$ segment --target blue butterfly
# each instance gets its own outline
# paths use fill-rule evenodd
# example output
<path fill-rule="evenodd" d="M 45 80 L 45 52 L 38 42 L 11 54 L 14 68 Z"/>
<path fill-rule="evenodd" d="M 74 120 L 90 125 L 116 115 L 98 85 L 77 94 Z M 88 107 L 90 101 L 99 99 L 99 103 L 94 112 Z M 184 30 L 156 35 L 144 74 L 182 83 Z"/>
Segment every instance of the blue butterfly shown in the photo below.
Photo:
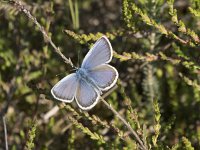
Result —
<path fill-rule="evenodd" d="M 113 56 L 113 52 L 112 47 L 107 37 L 106 36 L 102 36 L 94 45 L 85 57 L 80 68 L 77 69 L 76 72 L 68 75 L 59 81 L 51 90 L 51 92 L 55 99 L 65 102 L 69 103 L 73 101 L 75 99 L 78 106 L 83 110 L 88 110 L 94 107 L 97 103 L 103 91 L 105 91 L 109 89 L 115 85 L 119 76 L 117 70 L 112 66 L 108 64 L 111 60 Z"/>

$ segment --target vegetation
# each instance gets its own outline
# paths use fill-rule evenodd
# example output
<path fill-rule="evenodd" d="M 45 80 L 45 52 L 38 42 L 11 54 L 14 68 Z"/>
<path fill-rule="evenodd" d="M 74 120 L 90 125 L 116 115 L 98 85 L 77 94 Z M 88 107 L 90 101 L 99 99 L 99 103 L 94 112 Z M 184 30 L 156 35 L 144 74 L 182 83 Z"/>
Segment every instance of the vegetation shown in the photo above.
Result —
<path fill-rule="evenodd" d="M 0 128 L 0 149 L 25 149 L 29 150 L 34 149 L 50 150 L 75 149 L 156 149 L 187 150 L 200 149 L 200 60 L 200 0 L 122 0 L 105 0 L 101 1 L 89 0 L 82 1 L 74 0 L 60 0 L 48 1 L 38 0 L 34 1 L 0 0 L 0 115 L 1 119 Z M 79 109 L 75 103 L 65 104 L 53 99 L 50 91 L 54 84 L 63 77 L 72 72 L 72 64 L 79 66 L 84 56 L 95 41 L 104 34 L 111 40 L 114 51 L 114 57 L 111 64 L 119 71 L 119 79 L 116 87 L 105 93 L 104 98 L 90 111 L 86 112 Z"/>

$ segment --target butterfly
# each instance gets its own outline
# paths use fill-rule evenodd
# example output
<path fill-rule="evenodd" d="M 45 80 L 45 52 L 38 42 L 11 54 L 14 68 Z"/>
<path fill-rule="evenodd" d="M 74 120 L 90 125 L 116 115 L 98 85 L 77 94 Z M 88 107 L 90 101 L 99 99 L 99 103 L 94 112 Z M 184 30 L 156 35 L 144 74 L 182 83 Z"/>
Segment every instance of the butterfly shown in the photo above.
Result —
<path fill-rule="evenodd" d="M 84 59 L 80 68 L 76 68 L 76 72 L 68 75 L 62 79 L 51 89 L 51 93 L 55 99 L 68 103 L 70 103 L 75 99 L 78 106 L 83 110 L 88 110 L 94 107 L 98 102 L 103 92 L 108 90 L 116 84 L 119 75 L 118 74 L 117 70 L 112 66 L 108 64 L 111 60 L 113 56 L 113 52 L 111 44 L 106 36 L 102 36 L 101 38 L 96 41 L 96 42 L 86 55 Z"/>

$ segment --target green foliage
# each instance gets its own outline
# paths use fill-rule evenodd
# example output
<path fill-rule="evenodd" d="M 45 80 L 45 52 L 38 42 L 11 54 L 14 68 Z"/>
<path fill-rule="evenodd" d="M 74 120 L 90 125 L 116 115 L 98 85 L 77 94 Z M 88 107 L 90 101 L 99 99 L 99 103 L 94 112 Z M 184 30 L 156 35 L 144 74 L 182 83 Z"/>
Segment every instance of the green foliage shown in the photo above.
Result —
<path fill-rule="evenodd" d="M 72 19 L 73 27 L 74 29 L 78 29 L 79 27 L 79 16 L 78 1 L 76 0 L 74 2 L 74 4 L 72 0 L 68 0 L 70 9 L 70 11 Z"/>
<path fill-rule="evenodd" d="M 152 138 L 153 146 L 157 147 L 157 144 L 158 140 L 157 142 L 160 132 L 160 127 L 161 129 L 160 120 L 161 116 L 160 111 L 158 104 L 159 103 L 155 100 L 153 103 L 154 110 L 155 112 L 154 116 L 155 120 L 154 130 L 155 134 Z"/>
<path fill-rule="evenodd" d="M 29 126 L 31 126 L 30 130 L 28 132 L 28 140 L 27 140 L 25 149 L 28 150 L 30 150 L 34 149 L 35 146 L 34 142 L 35 136 L 36 138 L 36 130 L 37 126 L 36 121 L 34 124 L 34 122 Z"/>
<path fill-rule="evenodd" d="M 94 1 L 88 0 L 83 1 L 77 0 L 61 0 L 49 1 L 37 0 L 33 2 L 29 0 L 25 2 L 12 0 L 0 0 L 0 7 L 0 105 L 0 117 L 6 115 L 7 120 L 8 145 L 9 149 L 60 149 L 114 149 L 122 149 L 126 150 L 133 149 L 168 149 L 187 150 L 200 149 L 200 129 L 199 125 L 200 115 L 200 71 L 199 58 L 200 32 L 199 28 L 200 0 L 185 0 L 179 1 L 169 0 L 165 1 L 161 0 L 124 0 L 120 2 L 113 0 Z M 112 64 L 119 71 L 119 79 L 117 85 L 114 89 L 104 93 L 105 102 L 101 101 L 89 112 L 79 110 L 76 104 L 63 104 L 53 99 L 50 93 L 51 87 L 63 77 L 71 72 L 71 66 L 75 65 L 79 57 L 83 58 L 93 43 L 102 35 L 106 35 L 111 42 L 114 50 Z M 4 134 L 0 134 L 0 149 L 4 149 L 5 141 Z M 0 133 L 4 133 L 4 128 L 0 125 Z"/>
<path fill-rule="evenodd" d="M 200 17 L 200 2 L 197 0 L 191 0 L 191 6 L 193 7 L 189 7 L 189 11 L 196 17 Z"/>
<path fill-rule="evenodd" d="M 173 148 L 172 146 L 172 150 L 180 150 L 178 149 L 182 150 L 180 149 L 187 150 L 194 150 L 194 148 L 191 144 L 191 143 L 186 137 L 182 137 L 181 143 L 176 144 Z"/>
<path fill-rule="evenodd" d="M 172 18 L 172 22 L 178 26 L 178 31 L 179 31 L 191 37 L 194 42 L 196 43 L 200 43 L 200 40 L 197 34 L 192 30 L 188 28 L 188 30 L 186 27 L 183 21 L 179 20 L 178 19 L 177 12 L 176 8 L 175 10 L 173 4 L 174 4 L 174 0 L 168 0 L 169 10 L 170 8 L 169 13 L 170 14 Z"/>
<path fill-rule="evenodd" d="M 134 22 L 132 20 L 133 18 L 131 8 L 130 10 L 129 0 L 123 0 L 123 18 L 128 28 L 132 28 L 130 29 L 134 30 Z"/>
<path fill-rule="evenodd" d="M 77 123 L 79 122 L 74 118 L 70 116 L 69 117 L 68 119 L 78 128 L 82 130 L 82 132 L 90 136 L 91 139 L 96 140 L 97 140 L 102 143 L 105 143 L 105 141 L 102 136 L 97 134 L 97 133 L 91 131 L 86 127 L 84 127 L 81 123 Z"/>

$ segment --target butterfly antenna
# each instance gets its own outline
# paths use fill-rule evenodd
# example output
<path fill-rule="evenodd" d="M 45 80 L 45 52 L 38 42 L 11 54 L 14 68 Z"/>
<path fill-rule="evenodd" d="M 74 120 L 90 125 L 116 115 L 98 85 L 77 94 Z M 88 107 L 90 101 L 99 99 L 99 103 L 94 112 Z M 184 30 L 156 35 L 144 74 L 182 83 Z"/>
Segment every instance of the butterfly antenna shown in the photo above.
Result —
<path fill-rule="evenodd" d="M 78 69 L 79 68 L 75 67 L 74 68 L 70 70 L 70 72 L 74 71 Z"/>
<path fill-rule="evenodd" d="M 78 64 L 77 65 L 79 69 L 80 66 L 80 50 L 78 50 Z"/>
<path fill-rule="evenodd" d="M 64 72 L 62 73 L 55 75 L 58 76 L 65 74 L 67 72 Z"/>

